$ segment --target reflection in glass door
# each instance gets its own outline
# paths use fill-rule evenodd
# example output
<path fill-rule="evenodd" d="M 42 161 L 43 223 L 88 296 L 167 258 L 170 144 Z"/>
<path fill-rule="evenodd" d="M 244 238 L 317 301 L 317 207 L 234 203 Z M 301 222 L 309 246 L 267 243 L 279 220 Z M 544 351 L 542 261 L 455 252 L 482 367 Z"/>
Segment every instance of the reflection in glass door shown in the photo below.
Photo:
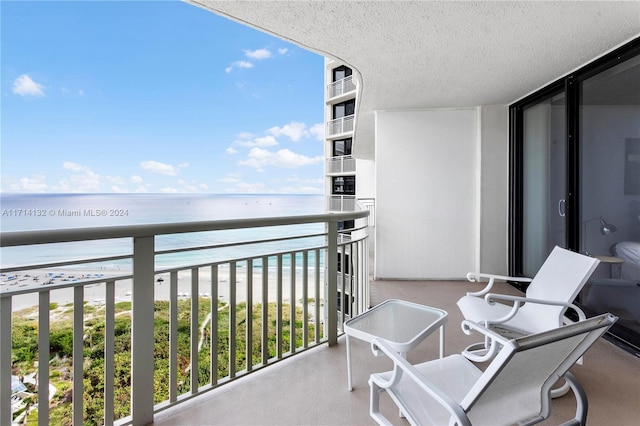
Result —
<path fill-rule="evenodd" d="M 579 108 L 580 138 L 580 236 L 581 250 L 599 258 L 601 262 L 579 298 L 587 311 L 593 314 L 610 312 L 619 317 L 617 324 L 617 335 L 626 341 L 637 341 L 640 334 L 640 56 L 635 56 L 582 81 Z"/>
<path fill-rule="evenodd" d="M 523 109 L 523 143 L 522 147 L 523 165 L 522 173 L 523 193 L 522 218 L 523 222 L 522 249 L 522 271 L 525 276 L 533 277 L 555 245 L 566 247 L 566 155 L 567 149 L 565 120 L 566 112 L 564 92 Z"/>

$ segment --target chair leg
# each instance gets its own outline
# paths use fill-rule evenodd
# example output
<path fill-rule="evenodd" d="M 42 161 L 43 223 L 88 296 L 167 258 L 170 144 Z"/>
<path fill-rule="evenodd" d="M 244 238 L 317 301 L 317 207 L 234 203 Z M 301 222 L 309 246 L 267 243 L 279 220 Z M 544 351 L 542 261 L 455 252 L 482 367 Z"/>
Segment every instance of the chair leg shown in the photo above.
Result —
<path fill-rule="evenodd" d="M 552 399 L 558 398 L 563 396 L 568 393 L 571 387 L 569 383 L 569 382 L 564 379 L 560 379 L 556 384 L 561 383 L 563 380 L 564 382 L 560 387 L 552 389 L 550 393 Z"/>
<path fill-rule="evenodd" d="M 581 426 L 585 426 L 588 410 L 588 400 L 584 390 L 577 380 L 574 375 L 569 372 L 567 372 L 564 377 L 566 382 L 572 390 L 576 399 L 576 414 L 574 418 L 562 424 L 561 426 L 567 426 L 572 425 Z"/>
<path fill-rule="evenodd" d="M 370 388 L 370 416 L 380 425 L 391 425 L 391 423 L 379 410 L 379 402 L 380 394 L 385 390 L 377 386 L 374 382 L 370 380 L 369 382 Z"/>

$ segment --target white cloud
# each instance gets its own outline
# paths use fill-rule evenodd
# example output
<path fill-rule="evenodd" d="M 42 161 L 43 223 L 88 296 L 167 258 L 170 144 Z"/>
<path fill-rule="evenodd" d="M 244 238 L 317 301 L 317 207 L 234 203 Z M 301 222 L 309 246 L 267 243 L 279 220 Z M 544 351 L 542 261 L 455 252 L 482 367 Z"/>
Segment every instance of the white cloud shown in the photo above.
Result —
<path fill-rule="evenodd" d="M 106 180 L 110 183 L 116 185 L 123 185 L 125 182 L 126 181 L 122 178 L 117 176 L 106 176 Z"/>
<path fill-rule="evenodd" d="M 135 184 L 140 184 L 143 182 L 143 178 L 137 175 L 133 175 L 130 177 L 130 181 Z"/>
<path fill-rule="evenodd" d="M 325 131 L 325 127 L 323 123 L 318 123 L 313 125 L 310 128 L 308 132 L 318 140 L 324 141 Z"/>
<path fill-rule="evenodd" d="M 251 68 L 254 66 L 252 62 L 244 61 L 240 60 L 240 61 L 233 62 L 233 63 L 226 68 L 225 67 L 225 71 L 226 73 L 230 73 L 236 68 L 242 68 L 246 69 Z"/>
<path fill-rule="evenodd" d="M 229 176 L 219 179 L 219 182 L 224 183 L 236 183 L 241 182 L 241 179 L 233 175 L 227 175 Z"/>
<path fill-rule="evenodd" d="M 230 147 L 226 149 L 226 153 L 232 155 L 237 154 L 238 152 L 237 150 L 232 147 Z"/>
<path fill-rule="evenodd" d="M 12 185 L 12 189 L 17 192 L 45 192 L 48 188 L 46 181 L 46 177 L 40 174 L 30 177 L 21 178 L 16 184 Z"/>
<path fill-rule="evenodd" d="M 247 58 L 259 60 L 264 59 L 271 58 L 272 54 L 270 50 L 263 48 L 262 49 L 252 50 L 244 50 L 245 55 Z"/>
<path fill-rule="evenodd" d="M 291 122 L 281 127 L 275 126 L 267 130 L 267 133 L 271 134 L 277 137 L 282 136 L 288 136 L 292 141 L 296 142 L 303 138 L 314 137 L 319 140 L 324 140 L 324 124 L 320 123 L 315 124 L 308 128 L 305 123 L 297 122 Z"/>
<path fill-rule="evenodd" d="M 91 171 L 91 167 L 83 165 L 77 163 L 66 161 L 64 162 L 63 163 L 63 168 L 70 171 L 75 172 L 84 172 Z"/>
<path fill-rule="evenodd" d="M 283 180 L 288 186 L 281 187 L 278 192 L 282 193 L 299 194 L 324 194 L 324 178 L 302 178 L 296 175 L 292 175 Z"/>
<path fill-rule="evenodd" d="M 188 163 L 180 163 L 177 167 L 172 165 L 155 161 L 145 161 L 140 163 L 140 167 L 144 170 L 154 173 L 162 174 L 170 176 L 174 176 L 178 173 L 180 169 L 188 166 Z"/>
<path fill-rule="evenodd" d="M 38 83 L 33 80 L 26 74 L 22 74 L 14 80 L 13 87 L 12 89 L 13 93 L 22 96 L 37 96 L 41 97 L 45 96 L 44 90 L 44 86 Z"/>
<path fill-rule="evenodd" d="M 183 179 L 179 179 L 178 183 L 182 188 L 178 191 L 181 192 L 196 193 L 201 191 L 199 190 L 204 190 L 208 189 L 207 184 L 199 183 L 195 180 L 187 181 Z"/>
<path fill-rule="evenodd" d="M 267 130 L 267 132 L 277 137 L 283 135 L 289 137 L 292 141 L 296 142 L 305 136 L 309 134 L 304 123 L 298 122 L 292 122 L 281 127 L 276 126 Z"/>
<path fill-rule="evenodd" d="M 112 192 L 117 193 L 127 193 L 130 191 L 126 190 L 128 189 L 122 188 L 116 185 L 112 185 L 111 190 L 112 188 Z"/>
<path fill-rule="evenodd" d="M 323 156 L 309 157 L 295 153 L 287 149 L 284 149 L 274 152 L 255 147 L 250 150 L 246 160 L 240 160 L 237 165 L 253 167 L 259 171 L 264 171 L 265 166 L 270 166 L 280 168 L 294 168 L 314 164 L 323 161 Z"/>
<path fill-rule="evenodd" d="M 55 188 L 60 191 L 71 192 L 98 192 L 101 190 L 102 182 L 102 177 L 88 166 L 68 161 L 64 161 L 63 164 L 63 168 L 71 172 L 69 176 L 59 181 L 58 186 Z"/>
<path fill-rule="evenodd" d="M 246 61 L 237 61 L 233 63 L 234 66 L 240 68 L 251 68 L 254 66 L 253 63 Z"/>
<path fill-rule="evenodd" d="M 239 136 L 244 136 L 248 135 L 251 137 L 249 138 L 240 137 L 234 141 L 233 145 L 237 146 L 252 147 L 267 147 L 274 146 L 278 145 L 278 142 L 273 136 L 255 137 L 252 135 L 245 133 Z"/>
<path fill-rule="evenodd" d="M 161 188 L 160 192 L 165 193 L 177 193 L 181 192 L 177 189 L 172 187 L 166 187 L 162 189 Z"/>
<path fill-rule="evenodd" d="M 233 188 L 226 189 L 227 192 L 240 193 L 264 193 L 265 184 L 261 182 L 250 183 L 248 182 L 237 182 Z"/>
<path fill-rule="evenodd" d="M 243 50 L 245 57 L 253 61 L 258 61 L 272 58 L 275 56 L 270 49 L 264 48 L 253 50 L 247 49 Z M 232 63 L 224 69 L 227 74 L 232 73 L 235 68 L 253 68 L 254 66 L 253 62 L 245 60 L 239 60 Z M 276 50 L 279 55 L 283 55 L 288 52 L 288 48 L 280 48 Z"/>

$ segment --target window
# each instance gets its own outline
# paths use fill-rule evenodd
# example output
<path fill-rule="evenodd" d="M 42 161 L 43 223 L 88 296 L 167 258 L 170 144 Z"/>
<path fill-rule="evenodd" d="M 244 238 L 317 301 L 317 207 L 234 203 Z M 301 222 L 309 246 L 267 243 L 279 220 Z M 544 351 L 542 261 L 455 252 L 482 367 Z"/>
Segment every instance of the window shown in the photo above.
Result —
<path fill-rule="evenodd" d="M 349 221 L 344 221 L 338 222 L 337 227 L 338 225 L 338 232 L 345 231 L 345 230 L 349 231 L 355 228 L 355 220 L 347 220 Z"/>
<path fill-rule="evenodd" d="M 351 115 L 355 114 L 355 99 L 354 99 L 337 104 L 333 105 L 333 118 L 335 119 L 340 118 Z"/>
<path fill-rule="evenodd" d="M 341 80 L 347 77 L 352 75 L 352 71 L 351 68 L 345 66 L 341 66 L 336 68 L 333 70 L 333 82 L 336 82 Z"/>
<path fill-rule="evenodd" d="M 339 195 L 355 195 L 355 176 L 342 176 L 340 177 L 333 177 L 333 183 L 332 194 Z"/>
<path fill-rule="evenodd" d="M 337 140 L 333 142 L 333 157 L 351 155 L 352 151 L 352 138 Z"/>

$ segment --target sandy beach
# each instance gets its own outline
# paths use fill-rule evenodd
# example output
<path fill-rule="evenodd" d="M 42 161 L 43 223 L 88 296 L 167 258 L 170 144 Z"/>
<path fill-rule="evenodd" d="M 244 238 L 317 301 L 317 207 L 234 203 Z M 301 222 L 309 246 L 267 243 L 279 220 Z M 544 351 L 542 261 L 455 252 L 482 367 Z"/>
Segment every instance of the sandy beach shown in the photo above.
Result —
<path fill-rule="evenodd" d="M 39 292 L 45 288 L 50 290 L 50 302 L 64 305 L 73 303 L 73 287 L 57 288 L 58 286 L 86 282 L 84 286 L 84 300 L 88 303 L 102 304 L 105 300 L 105 282 L 115 278 L 115 302 L 131 301 L 132 279 L 127 277 L 132 272 L 113 267 L 88 270 L 61 269 L 53 271 L 34 270 L 11 273 L 3 273 L 1 279 L 0 292 L 4 294 L 16 291 L 33 290 L 31 293 L 12 296 L 12 311 L 17 311 L 38 305 Z M 155 300 L 170 300 L 170 272 L 156 274 L 153 288 Z M 218 267 L 218 300 L 229 301 L 231 290 L 229 264 Z M 178 271 L 178 299 L 190 298 L 192 294 L 192 286 L 191 269 Z M 198 295 L 206 298 L 211 296 L 211 267 L 198 268 Z M 247 301 L 247 269 L 239 266 L 236 270 L 236 302 Z M 253 273 L 252 298 L 254 303 L 261 303 L 263 298 L 262 294 L 263 268 L 254 268 Z M 268 301 L 276 301 L 278 280 L 276 268 L 270 267 L 268 271 Z M 282 299 L 288 303 L 291 299 L 291 276 L 288 268 L 283 268 L 282 287 Z M 298 302 L 302 298 L 303 282 L 302 269 L 297 268 L 295 280 L 295 298 Z M 315 298 L 315 272 L 310 270 L 307 286 L 307 294 L 309 298 Z M 320 280 L 320 293 L 323 293 L 323 279 L 321 275 Z"/>

